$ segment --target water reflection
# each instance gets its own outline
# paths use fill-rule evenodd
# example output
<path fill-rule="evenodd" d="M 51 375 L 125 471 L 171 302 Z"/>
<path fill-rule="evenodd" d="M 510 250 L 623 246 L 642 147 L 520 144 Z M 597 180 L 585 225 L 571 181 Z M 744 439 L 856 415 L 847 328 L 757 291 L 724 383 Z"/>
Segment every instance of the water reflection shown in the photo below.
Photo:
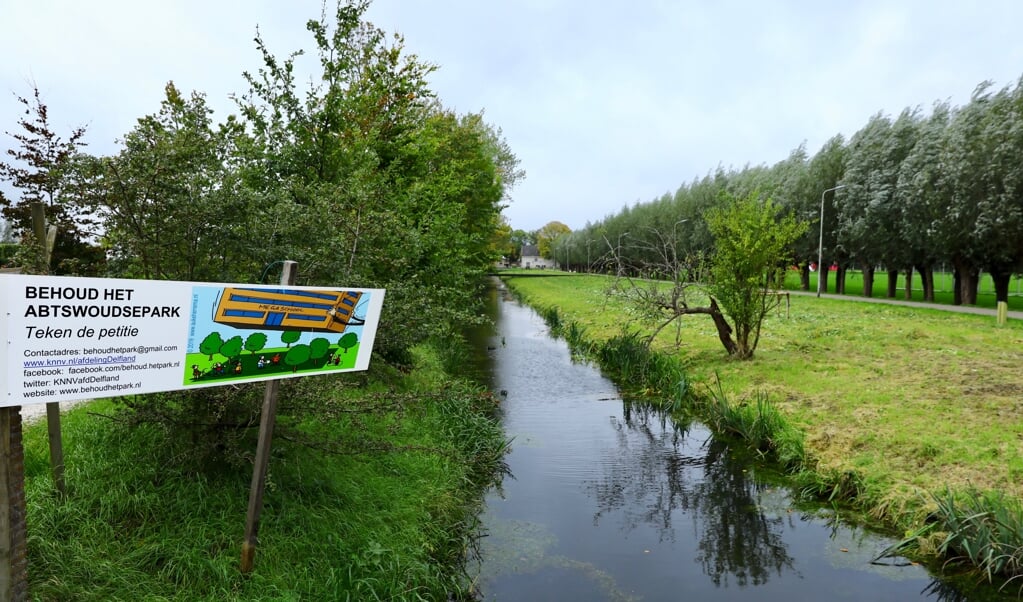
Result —
<path fill-rule="evenodd" d="M 622 419 L 611 417 L 610 426 L 618 444 L 616 452 L 605 455 L 602 477 L 584 484 L 598 504 L 593 520 L 596 527 L 604 516 L 615 514 L 621 517 L 619 528 L 629 532 L 641 524 L 654 528 L 661 543 L 677 540 L 676 516 L 686 522 L 683 536 L 696 535 L 699 564 L 716 587 L 734 582 L 739 587 L 765 584 L 771 576 L 796 570 L 783 538 L 786 516 L 768 517 L 761 509 L 758 496 L 765 487 L 748 478 L 745 466 L 728 454 L 725 446 L 714 440 L 704 428 L 673 424 L 661 414 L 647 407 L 628 404 Z"/>

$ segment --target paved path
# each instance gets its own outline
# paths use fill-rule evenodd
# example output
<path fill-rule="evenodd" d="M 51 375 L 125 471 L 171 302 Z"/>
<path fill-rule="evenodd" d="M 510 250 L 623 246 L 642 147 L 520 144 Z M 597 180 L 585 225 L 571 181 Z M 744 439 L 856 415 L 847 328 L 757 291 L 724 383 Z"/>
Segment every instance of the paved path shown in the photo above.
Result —
<path fill-rule="evenodd" d="M 841 295 L 825 293 L 819 296 L 823 299 L 831 299 L 847 301 L 856 301 L 883 304 L 898 305 L 916 308 L 980 315 L 995 317 L 997 314 L 995 309 L 981 308 L 973 306 L 939 304 L 910 301 L 880 297 L 866 297 L 858 295 Z M 816 292 L 790 290 L 789 293 L 796 296 L 816 296 Z M 1008 318 L 1023 320 L 1023 311 L 1007 311 Z"/>

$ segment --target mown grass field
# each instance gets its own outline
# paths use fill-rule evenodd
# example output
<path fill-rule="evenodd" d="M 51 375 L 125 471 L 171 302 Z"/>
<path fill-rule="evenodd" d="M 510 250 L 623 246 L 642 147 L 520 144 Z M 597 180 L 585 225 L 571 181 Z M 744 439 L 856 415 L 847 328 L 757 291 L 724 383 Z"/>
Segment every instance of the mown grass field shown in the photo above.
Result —
<path fill-rule="evenodd" d="M 754 401 L 758 392 L 764 393 L 804 435 L 812 469 L 827 475 L 848 475 L 859 484 L 861 508 L 894 525 L 918 524 L 929 504 L 926 492 L 973 489 L 1002 491 L 1015 498 L 1023 498 L 1023 324 L 1011 320 L 1006 327 L 997 327 L 993 317 L 954 314 L 941 311 L 793 296 L 788 317 L 783 306 L 765 321 L 759 347 L 753 361 L 733 361 L 726 356 L 709 316 L 687 316 L 682 323 L 682 348 L 672 351 L 673 333 L 664 331 L 653 347 L 682 357 L 693 386 L 705 390 L 719 381 L 731 399 Z M 502 273 L 507 284 L 534 306 L 557 307 L 562 321 L 583 324 L 587 337 L 602 341 L 627 329 L 648 331 L 630 308 L 604 294 L 608 281 L 601 276 L 536 271 L 526 274 Z"/>
<path fill-rule="evenodd" d="M 953 277 L 951 273 L 938 271 L 934 273 L 935 287 L 935 304 L 953 305 Z M 983 272 L 978 288 L 977 307 L 995 309 L 996 301 L 993 282 L 989 274 Z M 1009 289 L 1008 308 L 1013 311 L 1023 311 L 1023 279 L 1015 275 L 1010 281 Z M 862 272 L 851 270 L 847 272 L 845 294 L 851 296 L 862 296 L 863 284 Z M 885 298 L 887 291 L 887 272 L 876 272 L 873 292 L 874 298 Z M 920 275 L 914 271 L 910 301 L 924 302 Z M 786 273 L 785 287 L 790 290 L 798 290 L 800 285 L 798 272 L 791 270 Z M 896 299 L 904 300 L 905 274 L 900 274 L 897 283 Z M 833 271 L 828 279 L 828 293 L 834 293 L 836 283 Z M 817 292 L 817 274 L 811 273 L 809 291 Z"/>

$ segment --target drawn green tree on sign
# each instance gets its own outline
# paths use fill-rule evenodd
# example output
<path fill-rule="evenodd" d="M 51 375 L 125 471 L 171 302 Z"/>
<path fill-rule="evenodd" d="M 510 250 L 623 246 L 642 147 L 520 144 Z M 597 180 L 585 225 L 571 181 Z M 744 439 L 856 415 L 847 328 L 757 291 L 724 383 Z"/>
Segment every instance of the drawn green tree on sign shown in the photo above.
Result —
<path fill-rule="evenodd" d="M 223 343 L 220 349 L 220 354 L 228 358 L 234 358 L 240 355 L 243 346 L 243 342 L 241 336 L 234 336 Z"/>
<path fill-rule="evenodd" d="M 310 356 L 314 361 L 314 366 L 316 360 L 322 359 L 327 353 L 331 343 L 325 338 L 321 337 L 317 337 L 310 341 L 309 345 L 310 351 Z"/>
<path fill-rule="evenodd" d="M 254 354 L 264 348 L 267 342 L 267 337 L 265 333 L 261 332 L 255 332 L 248 336 L 245 341 L 244 348 Z"/>
<path fill-rule="evenodd" d="M 208 360 L 212 361 L 213 355 L 219 352 L 224 343 L 219 332 L 212 332 L 206 336 L 200 344 L 199 349 L 200 352 L 208 356 Z"/>
<path fill-rule="evenodd" d="M 296 331 L 289 330 L 285 331 L 281 335 L 281 341 L 285 343 L 289 349 L 291 345 L 297 341 L 298 341 L 301 336 L 301 331 Z"/>
<path fill-rule="evenodd" d="M 283 360 L 285 364 L 292 367 L 292 371 L 296 372 L 299 366 L 309 360 L 311 352 L 309 345 L 299 344 L 289 349 Z"/>
<path fill-rule="evenodd" d="M 353 347 L 358 343 L 358 339 L 357 335 L 353 332 L 348 332 L 340 337 L 338 342 L 338 346 L 346 353 Z"/>

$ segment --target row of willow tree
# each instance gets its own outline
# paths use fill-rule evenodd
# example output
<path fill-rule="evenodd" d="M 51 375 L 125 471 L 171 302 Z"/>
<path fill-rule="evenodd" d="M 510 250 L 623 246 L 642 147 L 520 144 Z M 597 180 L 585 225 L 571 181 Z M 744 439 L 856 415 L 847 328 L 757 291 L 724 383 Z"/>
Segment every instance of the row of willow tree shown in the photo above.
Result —
<path fill-rule="evenodd" d="M 809 288 L 811 267 L 822 253 L 824 266 L 837 266 L 835 292 L 844 293 L 846 269 L 862 269 L 865 295 L 873 296 L 876 270 L 888 272 L 887 296 L 896 296 L 898 275 L 919 273 L 927 301 L 934 298 L 934 270 L 944 264 L 953 268 L 955 303 L 975 304 L 982 269 L 992 276 L 998 301 L 1006 301 L 1011 275 L 1023 271 L 1023 80 L 995 92 L 990 83 L 980 84 L 964 107 L 952 107 L 949 102 L 937 102 L 927 116 L 918 108 L 908 108 L 894 119 L 879 112 L 847 141 L 840 134 L 828 140 L 812 158 L 803 144 L 778 164 L 733 170 L 721 169 L 650 202 L 638 204 L 554 241 L 550 256 L 573 269 L 612 271 L 624 265 L 645 265 L 653 260 L 643 255 L 670 238 L 680 257 L 706 257 L 714 252 L 714 240 L 702 215 L 721 202 L 722 193 L 739 197 L 758 191 L 798 219 L 814 225 L 792 245 L 790 256 L 801 267 L 803 288 Z M 820 270 L 826 291 L 829 270 Z M 905 278 L 907 297 L 911 278 Z"/>
<path fill-rule="evenodd" d="M 256 45 L 262 60 L 257 71 L 244 73 L 249 89 L 235 97 L 238 113 L 217 124 L 203 93 L 184 94 L 170 82 L 158 112 L 142 117 L 120 142 L 117 154 L 97 156 L 83 152 L 83 128 L 65 137 L 56 134 L 39 93 L 19 99 L 25 108 L 9 163 L 0 163 L 0 174 L 22 194 L 19 199 L 1 198 L 4 216 L 18 236 L 31 237 L 30 202 L 44 202 L 50 222 L 60 228 L 50 270 L 55 273 L 149 279 L 253 283 L 273 274 L 267 267 L 285 258 L 299 262 L 299 284 L 387 288 L 376 349 L 398 364 L 408 360 L 411 346 L 474 319 L 474 297 L 485 273 L 498 258 L 493 235 L 502 226 L 501 210 L 510 187 L 524 174 L 500 133 L 476 114 L 458 115 L 443 107 L 425 80 L 435 67 L 404 51 L 402 37 L 388 35 L 363 19 L 368 1 L 339 2 L 335 19 L 310 20 L 307 27 L 315 44 L 315 74 L 309 84 L 299 84 L 303 52 L 276 57 L 257 34 Z"/>

